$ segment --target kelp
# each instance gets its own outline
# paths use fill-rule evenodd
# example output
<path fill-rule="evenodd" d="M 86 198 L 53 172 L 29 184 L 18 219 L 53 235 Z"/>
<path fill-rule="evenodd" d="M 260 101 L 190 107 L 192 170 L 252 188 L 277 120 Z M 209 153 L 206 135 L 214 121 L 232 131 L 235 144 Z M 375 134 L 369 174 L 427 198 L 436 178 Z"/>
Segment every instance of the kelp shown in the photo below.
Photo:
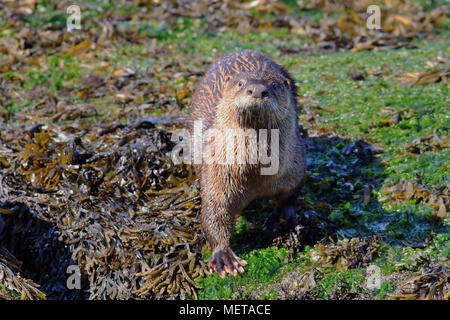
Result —
<path fill-rule="evenodd" d="M 38 1 L 9 1 L 0 3 L 0 9 L 5 13 L 4 20 L 6 29 L 12 26 L 20 29 L 13 38 L 0 38 L 0 52 L 8 54 L 7 58 L 0 60 L 0 70 L 6 72 L 27 63 L 39 65 L 43 64 L 42 49 L 55 51 L 64 56 L 79 56 L 101 48 L 109 47 L 113 42 L 140 44 L 149 36 L 154 37 L 152 28 L 132 28 L 126 22 L 143 23 L 151 19 L 162 21 L 172 27 L 176 26 L 178 17 L 203 19 L 207 22 L 200 31 L 216 34 L 229 30 L 245 33 L 284 27 L 294 34 L 308 35 L 310 45 L 326 52 L 335 52 L 341 48 L 355 51 L 368 50 L 385 50 L 412 46 L 409 40 L 427 34 L 433 34 L 449 16 L 448 6 L 440 6 L 428 11 L 416 1 L 389 1 L 389 6 L 385 6 L 382 2 L 364 0 L 352 1 L 333 1 L 313 0 L 305 3 L 301 2 L 294 8 L 278 1 L 229 1 L 212 2 L 205 0 L 189 1 L 177 0 L 175 1 L 138 1 L 134 3 L 136 9 L 129 13 L 113 14 L 111 10 L 106 10 L 91 21 L 94 28 L 85 29 L 72 33 L 65 32 L 65 19 L 61 17 L 72 3 L 68 1 L 51 1 L 47 5 L 60 14 L 53 17 L 54 21 L 35 29 L 25 26 L 24 15 L 37 14 Z M 380 30 L 369 30 L 365 24 L 368 18 L 367 7 L 375 4 L 380 6 Z M 95 10 L 92 5 L 79 3 L 81 12 Z M 320 12 L 323 17 L 319 19 L 309 16 L 309 12 Z M 294 52 L 300 48 L 282 48 L 285 53 Z M 156 55 L 164 50 L 155 45 L 153 50 Z M 94 67 L 98 70 L 108 66 L 104 65 Z"/>
<path fill-rule="evenodd" d="M 313 261 L 319 263 L 320 267 L 336 267 L 337 270 L 342 271 L 351 268 L 356 268 L 367 267 L 370 262 L 379 254 L 379 250 L 381 246 L 381 239 L 377 236 L 372 236 L 370 237 L 366 237 L 347 239 L 335 241 L 332 239 L 326 239 L 322 241 L 314 246 L 314 251 L 311 256 Z"/>
<path fill-rule="evenodd" d="M 397 79 L 400 84 L 412 86 L 413 85 L 420 85 L 432 83 L 436 82 L 440 82 L 445 85 L 450 85 L 450 70 L 429 69 L 423 72 L 418 72 L 410 73 L 412 72 L 405 73 Z"/>
<path fill-rule="evenodd" d="M 1 173 L 2 185 L 0 197 L 3 201 L 0 212 L 5 216 L 5 230 L 0 239 L 5 246 L 12 242 L 11 251 L 18 257 L 29 255 L 44 259 L 55 258 L 54 264 L 63 269 L 73 264 L 78 266 L 86 280 L 83 284 L 91 299 L 155 298 L 196 296 L 197 286 L 193 280 L 208 273 L 205 263 L 201 260 L 201 253 L 204 242 L 197 215 L 200 207 L 199 192 L 185 166 L 176 166 L 171 162 L 170 153 L 173 143 L 168 132 L 161 127 L 157 127 L 149 118 L 138 121 L 132 121 L 127 125 L 100 122 L 87 128 L 81 120 L 69 125 L 43 124 L 28 130 L 23 125 L 2 129 L 2 143 L 8 146 L 8 152 L 2 154 L 2 163 L 6 164 Z M 42 246 L 58 246 L 44 239 L 55 240 L 67 249 L 66 255 L 54 256 L 27 245 L 26 236 L 16 231 L 24 219 L 17 213 L 28 209 L 33 221 L 49 223 L 53 226 L 43 234 L 38 234 L 40 227 L 33 227 L 33 237 L 44 237 Z M 38 263 L 30 261 L 27 267 L 35 271 L 41 268 Z M 49 279 L 45 287 L 50 288 L 53 280 Z M 65 285 L 63 279 L 53 279 L 60 284 Z M 58 297 L 66 297 L 63 289 Z"/>
<path fill-rule="evenodd" d="M 445 187 L 439 188 L 431 188 L 422 184 L 419 182 L 415 183 L 408 181 L 400 181 L 400 182 L 387 185 L 383 185 L 381 191 L 384 196 L 379 201 L 388 201 L 393 204 L 399 204 L 413 200 L 418 203 L 422 203 L 432 208 L 435 213 L 442 219 L 446 218 L 450 209 L 450 182 Z"/>
<path fill-rule="evenodd" d="M 0 248 L 0 281 L 4 286 L 10 290 L 13 290 L 17 292 L 21 295 L 21 299 L 27 299 L 31 300 L 40 299 L 46 299 L 46 294 L 39 290 L 39 285 L 33 282 L 32 280 L 23 278 L 20 274 L 21 261 L 17 260 L 13 255 L 4 248 Z"/>
<path fill-rule="evenodd" d="M 418 274 L 408 279 L 401 284 L 400 291 L 397 293 L 387 294 L 391 299 L 400 300 L 418 300 L 416 299 L 425 300 L 448 300 L 450 297 L 450 273 L 447 267 L 441 266 L 425 265 L 418 273 Z"/>

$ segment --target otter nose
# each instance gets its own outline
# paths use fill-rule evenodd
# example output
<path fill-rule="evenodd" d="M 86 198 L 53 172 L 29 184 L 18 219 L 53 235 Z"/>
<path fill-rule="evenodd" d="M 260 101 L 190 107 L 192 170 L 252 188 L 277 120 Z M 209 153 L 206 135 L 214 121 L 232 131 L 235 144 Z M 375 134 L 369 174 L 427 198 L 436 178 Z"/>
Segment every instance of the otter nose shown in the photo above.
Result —
<path fill-rule="evenodd" d="M 248 95 L 250 95 L 255 98 L 264 98 L 268 96 L 268 92 L 265 86 L 260 84 L 253 84 L 249 86 L 247 90 Z"/>

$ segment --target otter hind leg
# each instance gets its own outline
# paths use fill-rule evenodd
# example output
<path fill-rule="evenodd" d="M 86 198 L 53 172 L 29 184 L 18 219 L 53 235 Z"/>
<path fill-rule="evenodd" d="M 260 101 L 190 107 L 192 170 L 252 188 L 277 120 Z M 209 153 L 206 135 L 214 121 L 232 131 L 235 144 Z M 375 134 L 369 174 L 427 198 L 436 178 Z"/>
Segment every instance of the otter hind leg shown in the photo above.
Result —
<path fill-rule="evenodd" d="M 297 197 L 299 193 L 299 188 L 295 188 L 289 192 L 280 195 L 277 199 L 277 205 L 269 218 L 265 221 L 263 229 L 271 232 L 276 233 L 287 230 L 292 226 L 298 223 L 298 220 L 296 212 L 297 202 L 298 204 Z"/>

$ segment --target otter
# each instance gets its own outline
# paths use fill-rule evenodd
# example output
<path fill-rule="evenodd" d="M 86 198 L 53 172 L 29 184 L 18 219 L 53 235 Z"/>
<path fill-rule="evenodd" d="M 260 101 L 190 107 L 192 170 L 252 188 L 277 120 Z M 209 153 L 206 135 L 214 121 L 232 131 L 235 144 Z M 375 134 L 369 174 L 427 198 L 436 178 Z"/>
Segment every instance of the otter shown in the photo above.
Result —
<path fill-rule="evenodd" d="M 286 69 L 276 63 L 267 55 L 257 51 L 247 50 L 226 55 L 214 62 L 198 85 L 192 99 L 191 110 L 187 123 L 187 128 L 194 140 L 194 125 L 197 120 L 202 122 L 202 135 L 208 130 L 215 129 L 216 135 L 210 139 L 201 137 L 203 153 L 221 160 L 225 157 L 228 143 L 234 140 L 234 136 L 230 136 L 229 129 L 254 130 L 267 129 L 268 152 L 277 157 L 278 165 L 276 172 L 269 174 L 262 174 L 263 164 L 259 161 L 252 161 L 250 156 L 261 140 L 260 136 L 257 144 L 246 141 L 240 150 L 233 146 L 235 153 L 242 152 L 245 156 L 243 161 L 229 164 L 223 161 L 194 161 L 193 168 L 199 179 L 202 202 L 200 216 L 203 232 L 212 249 L 210 272 L 217 272 L 222 279 L 227 274 L 236 275 L 243 272 L 247 262 L 237 256 L 230 247 L 230 240 L 236 214 L 240 212 L 254 199 L 265 197 L 276 197 L 277 204 L 273 214 L 265 223 L 265 228 L 275 230 L 283 222 L 292 223 L 295 219 L 295 203 L 304 180 L 306 168 L 306 150 L 301 138 L 298 122 L 297 89 L 295 82 Z M 271 146 L 275 138 L 278 138 L 278 151 Z"/>

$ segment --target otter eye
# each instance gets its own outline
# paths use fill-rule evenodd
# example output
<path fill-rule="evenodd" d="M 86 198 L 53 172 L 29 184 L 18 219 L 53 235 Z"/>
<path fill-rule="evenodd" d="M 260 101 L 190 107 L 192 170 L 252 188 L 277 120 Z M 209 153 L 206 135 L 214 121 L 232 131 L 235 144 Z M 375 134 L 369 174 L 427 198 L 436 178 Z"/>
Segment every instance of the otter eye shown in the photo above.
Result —
<path fill-rule="evenodd" d="M 238 82 L 238 87 L 242 87 L 243 85 L 243 81 L 242 80 Z"/>

